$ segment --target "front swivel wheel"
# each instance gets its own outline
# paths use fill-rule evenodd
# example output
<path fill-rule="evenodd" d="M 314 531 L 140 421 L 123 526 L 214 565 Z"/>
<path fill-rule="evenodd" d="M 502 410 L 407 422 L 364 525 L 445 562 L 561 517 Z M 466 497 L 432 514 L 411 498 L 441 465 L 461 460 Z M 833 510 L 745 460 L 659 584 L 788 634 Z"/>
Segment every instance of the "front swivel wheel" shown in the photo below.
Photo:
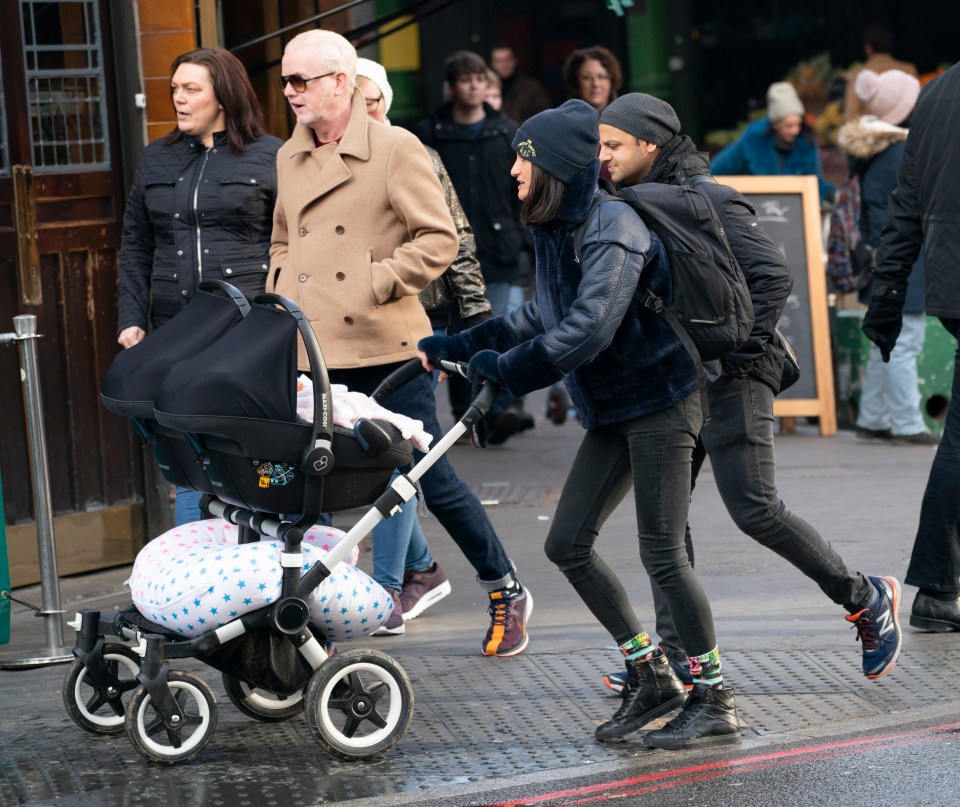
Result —
<path fill-rule="evenodd" d="M 212 737 L 217 723 L 217 705 L 213 690 L 200 678 L 184 671 L 168 671 L 167 683 L 176 702 L 183 714 L 182 720 L 177 714 L 165 721 L 147 690 L 141 685 L 135 691 L 127 708 L 125 719 L 126 733 L 135 750 L 149 761 L 171 765 L 196 759 Z"/>
<path fill-rule="evenodd" d="M 304 700 L 307 723 L 318 742 L 332 756 L 346 761 L 363 760 L 380 754 L 397 746 L 412 720 L 414 703 L 413 688 L 404 670 L 393 658 L 378 651 L 351 650 L 329 658 L 315 671 L 307 688 Z"/>

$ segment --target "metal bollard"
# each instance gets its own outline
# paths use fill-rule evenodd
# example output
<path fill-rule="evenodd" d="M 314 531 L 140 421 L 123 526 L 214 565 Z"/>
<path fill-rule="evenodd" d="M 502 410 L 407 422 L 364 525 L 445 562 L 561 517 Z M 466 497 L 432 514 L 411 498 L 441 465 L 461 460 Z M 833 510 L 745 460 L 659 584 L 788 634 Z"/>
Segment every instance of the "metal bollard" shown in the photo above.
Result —
<path fill-rule="evenodd" d="M 36 340 L 42 336 L 36 333 L 36 315 L 20 315 L 13 318 L 15 334 L 0 334 L 0 344 L 16 341 L 19 346 L 33 486 L 41 583 L 42 607 L 35 613 L 45 621 L 46 646 L 34 652 L 14 658 L 0 655 L 0 669 L 22 669 L 72 661 L 73 657 L 71 650 L 63 647 L 63 640 L 58 573 L 54 538 L 47 449 L 46 444 Z"/>

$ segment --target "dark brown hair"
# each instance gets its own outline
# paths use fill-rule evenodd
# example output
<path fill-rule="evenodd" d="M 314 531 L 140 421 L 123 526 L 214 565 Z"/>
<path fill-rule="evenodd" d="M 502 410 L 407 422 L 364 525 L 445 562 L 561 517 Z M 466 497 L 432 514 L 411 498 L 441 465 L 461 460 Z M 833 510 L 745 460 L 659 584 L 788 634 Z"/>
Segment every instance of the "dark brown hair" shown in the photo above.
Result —
<path fill-rule="evenodd" d="M 523 224 L 542 224 L 553 220 L 559 212 L 562 205 L 563 197 L 567 189 L 567 185 L 541 168 L 536 163 L 531 163 L 531 179 L 527 195 L 521 207 L 520 217 Z"/>
<path fill-rule="evenodd" d="M 243 153 L 245 145 L 257 139 L 263 132 L 264 120 L 263 113 L 244 66 L 236 56 L 226 50 L 217 48 L 201 48 L 182 54 L 175 59 L 171 66 L 171 79 L 180 65 L 187 63 L 196 64 L 206 67 L 210 75 L 215 96 L 223 111 L 231 151 L 236 154 Z M 181 139 L 184 134 L 176 128 L 165 137 L 166 144 L 171 144 Z"/>
<path fill-rule="evenodd" d="M 570 54 L 563 67 L 563 74 L 564 80 L 570 90 L 572 97 L 579 98 L 579 71 L 584 62 L 588 60 L 594 60 L 600 62 L 611 78 L 611 101 L 620 89 L 623 82 L 623 73 L 619 60 L 611 51 L 600 45 L 590 47 L 576 50 Z"/>
<path fill-rule="evenodd" d="M 444 73 L 445 79 L 451 88 L 461 75 L 468 74 L 481 74 L 486 75 L 487 65 L 484 59 L 474 52 L 462 50 L 452 54 L 444 61 Z"/>

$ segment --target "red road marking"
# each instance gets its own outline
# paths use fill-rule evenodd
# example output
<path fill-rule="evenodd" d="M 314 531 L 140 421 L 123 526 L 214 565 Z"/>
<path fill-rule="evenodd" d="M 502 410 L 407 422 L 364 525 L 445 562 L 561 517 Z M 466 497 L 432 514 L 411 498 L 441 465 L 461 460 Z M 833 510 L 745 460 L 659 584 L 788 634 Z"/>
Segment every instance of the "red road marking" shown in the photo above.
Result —
<path fill-rule="evenodd" d="M 498 804 L 492 807 L 520 807 L 524 805 L 548 805 L 560 799 L 567 805 L 580 805 L 610 798 L 649 793 L 673 788 L 686 784 L 747 772 L 751 772 L 805 761 L 834 758 L 861 751 L 871 746 L 882 744 L 900 747 L 928 741 L 940 734 L 960 731 L 960 723 L 952 723 L 904 732 L 807 746 L 789 750 L 655 772 L 641 776 L 545 794 Z"/>

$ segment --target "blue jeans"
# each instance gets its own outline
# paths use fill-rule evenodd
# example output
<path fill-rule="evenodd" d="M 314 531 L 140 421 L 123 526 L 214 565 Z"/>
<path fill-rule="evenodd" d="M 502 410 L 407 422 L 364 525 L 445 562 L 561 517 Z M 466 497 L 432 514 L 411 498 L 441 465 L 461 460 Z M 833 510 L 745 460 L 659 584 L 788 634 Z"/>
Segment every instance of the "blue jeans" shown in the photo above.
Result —
<path fill-rule="evenodd" d="M 202 516 L 199 505 L 202 494 L 194 489 L 177 486 L 174 508 L 174 518 L 175 526 L 180 526 L 189 523 L 201 520 Z"/>
<path fill-rule="evenodd" d="M 403 578 L 406 571 L 425 571 L 433 565 L 434 560 L 425 537 L 420 526 L 417 510 L 418 501 L 415 497 L 403 505 L 400 512 L 383 521 L 375 527 L 372 534 L 373 564 L 373 578 L 384 587 L 398 591 L 402 589 Z M 399 470 L 393 476 L 399 475 Z"/>
<path fill-rule="evenodd" d="M 494 591 L 508 585 L 513 579 L 513 566 L 482 505 L 466 484 L 458 478 L 445 455 L 440 457 L 420 481 L 426 505 L 453 539 L 476 572 L 478 581 L 485 590 Z M 384 401 L 384 405 L 393 411 L 421 421 L 436 443 L 443 435 L 436 413 L 436 400 L 433 392 L 431 376 L 423 374 L 406 384 Z M 344 383 L 351 389 L 369 394 L 374 390 L 369 381 L 369 367 L 358 370 L 336 370 L 332 375 L 336 383 Z M 414 455 L 416 462 L 423 457 L 423 453 L 415 450 Z"/>
<path fill-rule="evenodd" d="M 960 347 L 955 356 L 954 374 L 950 400 L 944 430 L 931 469 L 921 506 L 919 524 L 905 583 L 934 591 L 953 593 L 960 591 Z M 960 319 L 940 319 L 944 326 L 955 337 L 960 337 Z"/>
<path fill-rule="evenodd" d="M 491 313 L 494 317 L 511 312 L 521 306 L 524 301 L 524 291 L 523 286 L 503 281 L 495 281 L 486 284 L 486 296 L 491 304 Z"/>
<path fill-rule="evenodd" d="M 816 583 L 832 601 L 852 611 L 871 593 L 871 584 L 861 573 L 850 571 L 840 556 L 810 524 L 788 509 L 779 496 L 776 484 L 774 440 L 773 392 L 765 383 L 751 377 L 722 376 L 707 386 L 711 420 L 702 430 L 693 465 L 697 473 L 705 455 L 709 456 L 718 491 L 727 510 L 739 529 L 759 543 L 775 552 Z M 657 615 L 657 630 L 670 656 L 675 658 L 693 654 L 683 653 L 663 597 L 654 586 L 654 598 Z M 692 543 L 689 552 L 692 563 Z"/>
<path fill-rule="evenodd" d="M 699 391 L 667 408 L 620 424 L 588 430 L 570 470 L 544 547 L 548 558 L 557 565 L 590 610 L 619 645 L 644 631 L 615 572 L 597 554 L 594 547 L 605 521 L 632 488 L 634 494 L 641 561 L 650 577 L 657 582 L 668 602 L 684 647 L 699 656 L 717 646 L 709 602 L 687 557 L 684 535 L 689 506 L 692 455 L 702 421 Z"/>
<path fill-rule="evenodd" d="M 888 363 L 883 363 L 878 346 L 872 344 L 866 369 L 856 425 L 862 428 L 877 430 L 890 429 L 894 435 L 912 435 L 928 431 L 920 410 L 920 396 L 917 361 L 924 347 L 926 324 L 925 314 L 903 314 L 902 328 Z"/>

